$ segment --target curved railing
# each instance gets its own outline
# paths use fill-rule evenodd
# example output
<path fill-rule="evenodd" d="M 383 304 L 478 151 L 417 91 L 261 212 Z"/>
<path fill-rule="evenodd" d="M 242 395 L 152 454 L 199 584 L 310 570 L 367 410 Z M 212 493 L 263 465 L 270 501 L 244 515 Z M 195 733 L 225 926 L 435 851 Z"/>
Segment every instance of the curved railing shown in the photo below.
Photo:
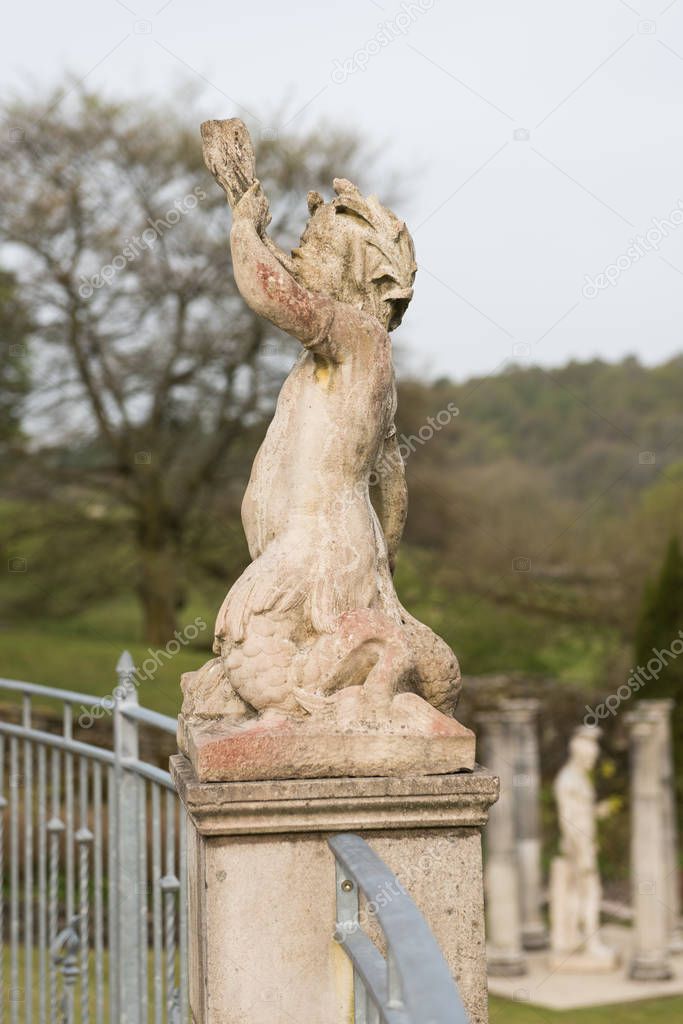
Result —
<path fill-rule="evenodd" d="M 336 860 L 337 923 L 335 936 L 351 961 L 354 972 L 354 1024 L 468 1024 L 468 1018 L 444 957 L 424 918 L 392 872 L 361 837 L 353 834 L 342 834 L 327 840 Z M 386 960 L 361 928 L 359 892 L 369 901 L 386 940 L 387 954 Z"/>
<path fill-rule="evenodd" d="M 170 774 L 140 757 L 140 728 L 147 728 L 175 735 L 176 720 L 139 706 L 133 661 L 125 651 L 116 666 L 117 684 L 110 699 L 14 680 L 0 679 L 3 714 L 0 723 L 0 875 L 7 898 L 7 922 L 0 908 L 0 939 L 9 946 L 6 967 L 0 959 L 0 1023 L 6 1006 L 9 1024 L 43 1024 L 47 1022 L 113 1024 L 181 1024 L 188 1020 L 186 885 L 184 822 Z M 111 729 L 98 729 L 93 743 L 74 736 L 75 726 L 87 735 L 83 721 L 110 720 Z M 39 726 L 35 718 L 47 708 L 52 711 Z"/>

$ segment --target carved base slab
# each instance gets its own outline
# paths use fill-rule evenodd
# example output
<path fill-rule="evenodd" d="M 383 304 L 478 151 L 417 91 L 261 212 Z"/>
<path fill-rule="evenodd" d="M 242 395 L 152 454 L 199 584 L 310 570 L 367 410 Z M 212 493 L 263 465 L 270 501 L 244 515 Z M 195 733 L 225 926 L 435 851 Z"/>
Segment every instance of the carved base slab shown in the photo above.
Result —
<path fill-rule="evenodd" d="M 188 757 L 200 782 L 244 781 L 354 777 L 402 777 L 414 775 L 438 775 L 475 770 L 475 734 L 455 720 L 431 708 L 431 718 L 426 728 L 424 713 L 421 717 L 419 732 L 406 725 L 356 728 L 343 730 L 315 719 L 260 718 L 243 721 L 187 721 L 180 717 L 178 739 L 180 748 Z"/>

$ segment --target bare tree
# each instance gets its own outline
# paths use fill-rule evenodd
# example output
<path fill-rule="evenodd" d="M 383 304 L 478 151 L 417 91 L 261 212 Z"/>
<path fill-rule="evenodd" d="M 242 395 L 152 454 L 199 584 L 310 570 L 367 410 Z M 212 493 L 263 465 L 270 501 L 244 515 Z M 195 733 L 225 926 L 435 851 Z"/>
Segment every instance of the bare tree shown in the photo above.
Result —
<path fill-rule="evenodd" d="M 183 592 L 183 565 L 187 558 L 188 523 L 205 505 L 228 454 L 271 404 L 287 341 L 249 311 L 236 293 L 229 267 L 228 218 L 223 197 L 202 166 L 197 115 L 140 102 L 113 102 L 79 89 L 66 99 L 12 101 L 2 113 L 0 243 L 5 260 L 15 267 L 22 300 L 32 313 L 32 362 L 35 378 L 29 422 L 43 446 L 90 446 L 87 481 L 102 490 L 111 509 L 123 510 L 135 543 L 138 593 L 144 610 L 144 633 L 148 642 L 163 643 L 173 632 Z M 329 187 L 334 175 L 354 175 L 371 154 L 352 133 L 316 129 L 261 139 L 258 161 L 273 201 L 273 235 L 290 242 L 304 219 L 306 190 Z"/>

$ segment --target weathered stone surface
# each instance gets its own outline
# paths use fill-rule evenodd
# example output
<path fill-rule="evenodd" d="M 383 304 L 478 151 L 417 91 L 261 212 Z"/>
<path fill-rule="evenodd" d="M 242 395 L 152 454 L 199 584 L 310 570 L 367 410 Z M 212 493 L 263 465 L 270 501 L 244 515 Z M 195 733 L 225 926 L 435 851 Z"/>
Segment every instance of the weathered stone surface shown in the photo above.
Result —
<path fill-rule="evenodd" d="M 452 718 L 429 707 L 431 733 L 427 735 L 415 734 L 414 718 L 424 718 L 423 710 L 428 707 L 416 695 L 407 693 L 397 697 L 393 705 L 404 708 L 405 717 L 402 727 L 395 713 L 392 726 L 387 722 L 362 730 L 358 727 L 335 733 L 333 740 L 315 716 L 302 720 L 283 717 L 278 721 L 255 719 L 234 723 L 180 724 L 184 732 L 183 746 L 199 779 L 203 781 L 251 780 L 386 775 L 389 766 L 392 775 L 439 774 L 473 769 L 475 762 L 475 735 Z"/>
<path fill-rule="evenodd" d="M 334 831 L 359 831 L 396 875 L 424 915 L 455 976 L 472 1024 L 486 1024 L 487 1015 L 480 831 L 498 791 L 498 780 L 483 770 L 455 775 L 400 778 L 293 780 L 266 782 L 200 783 L 185 757 L 172 758 L 172 773 L 189 817 L 191 1004 L 196 1024 L 271 1024 L 293 1020 L 314 1024 L 347 1024 L 352 1018 L 352 972 L 344 954 L 333 938 L 335 918 L 335 869 L 326 839 Z M 382 936 L 363 903 L 361 910 L 363 926 L 382 949 Z"/>
<path fill-rule="evenodd" d="M 187 757 L 176 755 L 171 758 L 171 771 L 179 794 L 198 831 L 207 835 L 232 835 L 306 831 L 313 827 L 313 820 L 318 829 L 332 831 L 347 829 L 360 830 L 376 827 L 380 815 L 383 826 L 400 828 L 460 826 L 482 827 L 488 819 L 488 808 L 499 798 L 499 780 L 486 770 L 477 767 L 473 773 L 404 777 L 306 779 L 220 783 L 199 781 Z"/>
<path fill-rule="evenodd" d="M 316 722 L 315 736 L 328 734 L 328 750 L 339 741 L 342 753 L 336 770 L 349 772 L 348 759 L 362 748 L 347 738 L 349 734 L 407 733 L 428 739 L 441 734 L 430 709 L 452 718 L 461 684 L 457 659 L 446 643 L 402 608 L 391 577 L 406 516 L 407 500 L 404 469 L 395 428 L 396 392 L 389 332 L 399 324 L 412 297 L 416 267 L 413 243 L 405 224 L 373 196 L 364 197 L 348 179 L 334 179 L 335 198 L 326 203 L 318 193 L 308 193 L 309 220 L 298 247 L 288 256 L 265 234 L 270 219 L 269 204 L 255 175 L 254 156 L 246 126 L 236 120 L 206 122 L 202 127 L 206 163 L 225 192 L 233 211 L 231 250 L 236 283 L 250 309 L 301 342 L 302 353 L 283 386 L 272 422 L 255 460 L 241 511 L 252 562 L 228 593 L 217 616 L 213 661 L 183 678 L 183 721 L 188 727 L 218 721 L 226 728 L 257 719 L 279 736 L 278 718 Z M 381 743 L 367 739 L 366 771 L 405 772 L 408 758 L 389 743 L 381 765 Z M 329 770 L 312 745 L 297 767 L 277 747 L 272 770 L 317 776 Z M 447 771 L 473 761 L 473 751 L 445 757 L 437 739 L 430 771 Z M 243 777 L 254 777 L 246 746 L 232 755 Z M 190 732 L 183 725 L 178 738 L 184 752 L 198 751 L 199 741 L 189 745 Z M 425 770 L 424 744 L 416 744 L 415 772 Z M 212 756 L 211 763 L 224 774 L 226 758 Z"/>

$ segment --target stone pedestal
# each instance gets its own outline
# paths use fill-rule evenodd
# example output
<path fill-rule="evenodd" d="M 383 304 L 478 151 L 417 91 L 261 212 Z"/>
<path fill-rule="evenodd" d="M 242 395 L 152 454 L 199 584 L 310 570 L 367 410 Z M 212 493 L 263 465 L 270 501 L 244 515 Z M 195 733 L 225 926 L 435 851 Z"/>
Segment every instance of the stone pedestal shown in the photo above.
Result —
<path fill-rule="evenodd" d="M 540 821 L 540 760 L 538 738 L 538 720 L 540 701 L 533 699 L 510 699 L 504 702 L 504 711 L 510 723 L 514 748 L 514 778 L 515 825 L 520 893 L 521 935 L 523 948 L 528 950 L 543 949 L 549 945 L 549 935 L 541 914 L 542 900 L 542 847 Z"/>
<path fill-rule="evenodd" d="M 662 739 L 661 709 L 648 708 L 648 702 L 642 701 L 627 718 L 630 730 L 631 758 L 631 873 L 634 914 L 635 947 L 629 975 L 636 980 L 662 980 L 673 976 L 668 954 L 671 936 L 671 913 L 667 903 L 670 898 L 670 882 L 667 878 L 667 866 L 669 862 L 663 805 Z"/>
<path fill-rule="evenodd" d="M 403 778 L 305 779 L 268 782 L 199 782 L 188 760 L 179 754 L 171 759 L 171 770 L 188 817 L 190 972 L 190 1001 L 195 1024 L 270 1024 L 293 1021 L 309 1024 L 348 1024 L 353 1015 L 352 969 L 333 937 L 335 917 L 335 865 L 326 841 L 331 832 L 347 831 L 360 833 L 398 877 L 424 915 L 456 978 L 471 1024 L 484 1024 L 488 1020 L 480 832 L 498 792 L 498 780 L 482 768 L 471 773 Z"/>
<path fill-rule="evenodd" d="M 526 966 L 521 947 L 521 927 L 519 873 L 516 845 L 516 824 L 514 790 L 515 738 L 510 717 L 505 711 L 481 715 L 485 759 L 500 777 L 500 799 L 492 810 L 486 834 L 485 886 L 488 951 L 488 972 L 495 976 L 517 976 L 526 973 Z"/>

